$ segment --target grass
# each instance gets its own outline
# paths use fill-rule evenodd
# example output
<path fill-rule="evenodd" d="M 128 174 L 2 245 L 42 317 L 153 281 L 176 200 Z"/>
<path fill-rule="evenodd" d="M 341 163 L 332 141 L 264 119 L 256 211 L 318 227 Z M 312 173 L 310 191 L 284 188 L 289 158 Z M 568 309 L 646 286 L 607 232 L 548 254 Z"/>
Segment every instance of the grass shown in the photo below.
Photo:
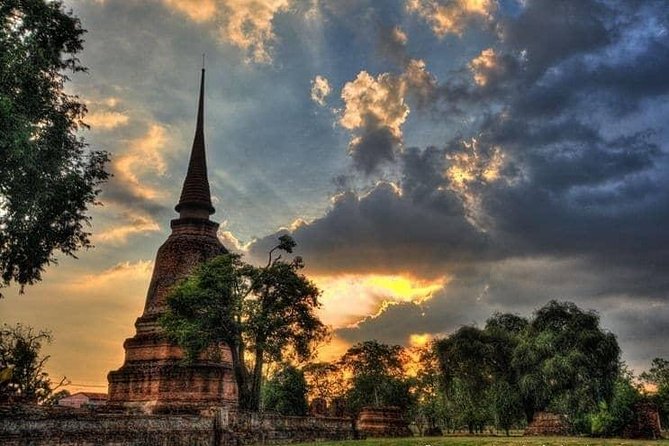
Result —
<path fill-rule="evenodd" d="M 331 442 L 303 443 L 295 446 L 557 446 L 640 446 L 644 445 L 655 446 L 669 446 L 669 440 L 643 440 L 609 439 L 578 437 L 511 437 L 489 436 L 449 436 L 445 437 L 417 437 L 411 438 L 355 440 Z"/>

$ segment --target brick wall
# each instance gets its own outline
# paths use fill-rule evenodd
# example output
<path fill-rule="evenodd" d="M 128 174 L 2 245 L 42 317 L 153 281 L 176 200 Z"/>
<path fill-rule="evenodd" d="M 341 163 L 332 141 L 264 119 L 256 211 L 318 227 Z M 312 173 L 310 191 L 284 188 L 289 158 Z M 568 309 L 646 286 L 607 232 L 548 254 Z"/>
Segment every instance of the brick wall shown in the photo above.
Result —
<path fill-rule="evenodd" d="M 350 418 L 324 417 L 288 417 L 270 413 L 259 414 L 255 413 L 241 413 L 224 409 L 219 412 L 217 423 L 218 422 L 222 432 L 235 438 L 236 443 L 232 442 L 229 444 L 250 445 L 272 445 L 329 440 L 344 440 L 356 438 L 354 423 Z"/>
<path fill-rule="evenodd" d="M 248 414 L 225 411 L 214 411 L 208 416 L 186 415 L 160 415 L 104 413 L 81 409 L 20 407 L 0 407 L 0 444 L 10 446 L 42 446 L 46 445 L 79 446 L 108 445 L 121 446 L 205 446 L 272 445 L 309 441 L 353 439 L 355 435 L 351 420 L 346 418 L 308 417 L 284 417 L 272 414 Z"/>

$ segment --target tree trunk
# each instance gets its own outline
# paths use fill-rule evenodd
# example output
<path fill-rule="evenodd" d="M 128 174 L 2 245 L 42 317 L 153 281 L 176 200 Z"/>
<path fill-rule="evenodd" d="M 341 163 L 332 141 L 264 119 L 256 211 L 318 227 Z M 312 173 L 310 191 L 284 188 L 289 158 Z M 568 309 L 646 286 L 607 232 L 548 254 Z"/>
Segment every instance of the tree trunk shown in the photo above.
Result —
<path fill-rule="evenodd" d="M 249 390 L 248 381 L 248 377 L 245 364 L 243 362 L 243 346 L 239 345 L 238 349 L 234 348 L 230 348 L 233 365 L 233 370 L 237 387 L 239 408 L 243 410 L 253 410 L 250 406 Z"/>
<path fill-rule="evenodd" d="M 260 399 L 262 387 L 262 379 L 263 357 L 264 353 L 262 349 L 257 349 L 255 353 L 255 360 L 253 374 L 251 384 L 251 390 L 250 390 L 252 401 L 251 405 L 254 407 L 250 410 L 258 411 L 260 407 Z"/>

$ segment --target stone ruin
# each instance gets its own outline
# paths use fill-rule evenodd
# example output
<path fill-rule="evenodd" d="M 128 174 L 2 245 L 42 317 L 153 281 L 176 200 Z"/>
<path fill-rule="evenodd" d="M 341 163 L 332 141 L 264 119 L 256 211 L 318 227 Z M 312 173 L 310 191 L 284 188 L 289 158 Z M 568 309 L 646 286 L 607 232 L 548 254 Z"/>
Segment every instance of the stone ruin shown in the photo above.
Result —
<path fill-rule="evenodd" d="M 225 345 L 218 346 L 222 360 L 212 361 L 203 356 L 188 364 L 183 364 L 184 352 L 166 336 L 160 325 L 159 320 L 166 310 L 166 298 L 172 286 L 192 272 L 195 267 L 207 260 L 228 252 L 217 237 L 218 223 L 210 220 L 209 216 L 214 213 L 207 174 L 204 135 L 204 68 L 201 79 L 196 129 L 187 172 L 179 202 L 175 208 L 180 217 L 171 221 L 171 234 L 158 251 L 143 313 L 135 322 L 136 335 L 124 342 L 125 360 L 121 368 L 108 374 L 109 390 L 108 410 L 124 411 L 130 409 L 145 413 L 197 413 L 211 406 L 235 406 L 237 402 L 236 386 L 233 377 L 230 351 Z"/>
<path fill-rule="evenodd" d="M 529 436 L 561 436 L 569 434 L 569 426 L 567 421 L 563 415 L 549 412 L 537 412 L 530 423 L 524 431 L 524 435 Z"/>
<path fill-rule="evenodd" d="M 364 437 L 405 437 L 412 436 L 412 433 L 408 426 L 403 413 L 399 407 L 388 407 L 374 408 L 368 407 L 362 409 L 357 421 L 357 428 Z"/>
<path fill-rule="evenodd" d="M 661 428 L 660 417 L 657 406 L 648 402 L 639 402 L 634 407 L 634 416 L 632 421 L 624 430 L 622 434 L 623 438 L 638 439 L 661 439 Z"/>

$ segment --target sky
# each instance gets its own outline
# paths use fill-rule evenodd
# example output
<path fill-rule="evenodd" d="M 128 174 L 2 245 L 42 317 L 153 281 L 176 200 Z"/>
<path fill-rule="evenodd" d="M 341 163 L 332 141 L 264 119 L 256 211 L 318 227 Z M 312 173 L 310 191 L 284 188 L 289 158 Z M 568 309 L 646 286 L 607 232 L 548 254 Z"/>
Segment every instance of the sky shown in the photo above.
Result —
<path fill-rule="evenodd" d="M 90 129 L 82 134 L 92 148 L 110 151 L 113 177 L 104 187 L 90 229 L 95 247 L 48 269 L 42 282 L 20 294 L 11 287 L 0 302 L 1 320 L 53 331 L 49 367 L 52 377 L 68 376 L 74 389 L 105 390 L 107 372 L 123 365 L 123 340 L 134 334 L 133 320 L 141 314 L 157 249 L 169 234 L 193 136 L 202 53 L 206 53 L 206 138 L 209 174 L 220 238 L 226 247 L 258 262 L 280 234 L 291 233 L 307 266 L 305 273 L 323 290 L 321 318 L 334 329 L 332 343 L 321 350 L 322 358 L 333 358 L 355 342 L 371 339 L 411 346 L 451 333 L 462 325 L 482 325 L 494 311 L 528 315 L 552 299 L 567 300 L 600 314 L 602 326 L 617 335 L 625 360 L 636 372 L 648 368 L 652 357 L 669 357 L 669 75 L 669 5 L 662 1 L 431 0 L 65 0 L 88 31 L 81 60 L 89 72 L 75 75 L 67 88 L 88 104 Z"/>

